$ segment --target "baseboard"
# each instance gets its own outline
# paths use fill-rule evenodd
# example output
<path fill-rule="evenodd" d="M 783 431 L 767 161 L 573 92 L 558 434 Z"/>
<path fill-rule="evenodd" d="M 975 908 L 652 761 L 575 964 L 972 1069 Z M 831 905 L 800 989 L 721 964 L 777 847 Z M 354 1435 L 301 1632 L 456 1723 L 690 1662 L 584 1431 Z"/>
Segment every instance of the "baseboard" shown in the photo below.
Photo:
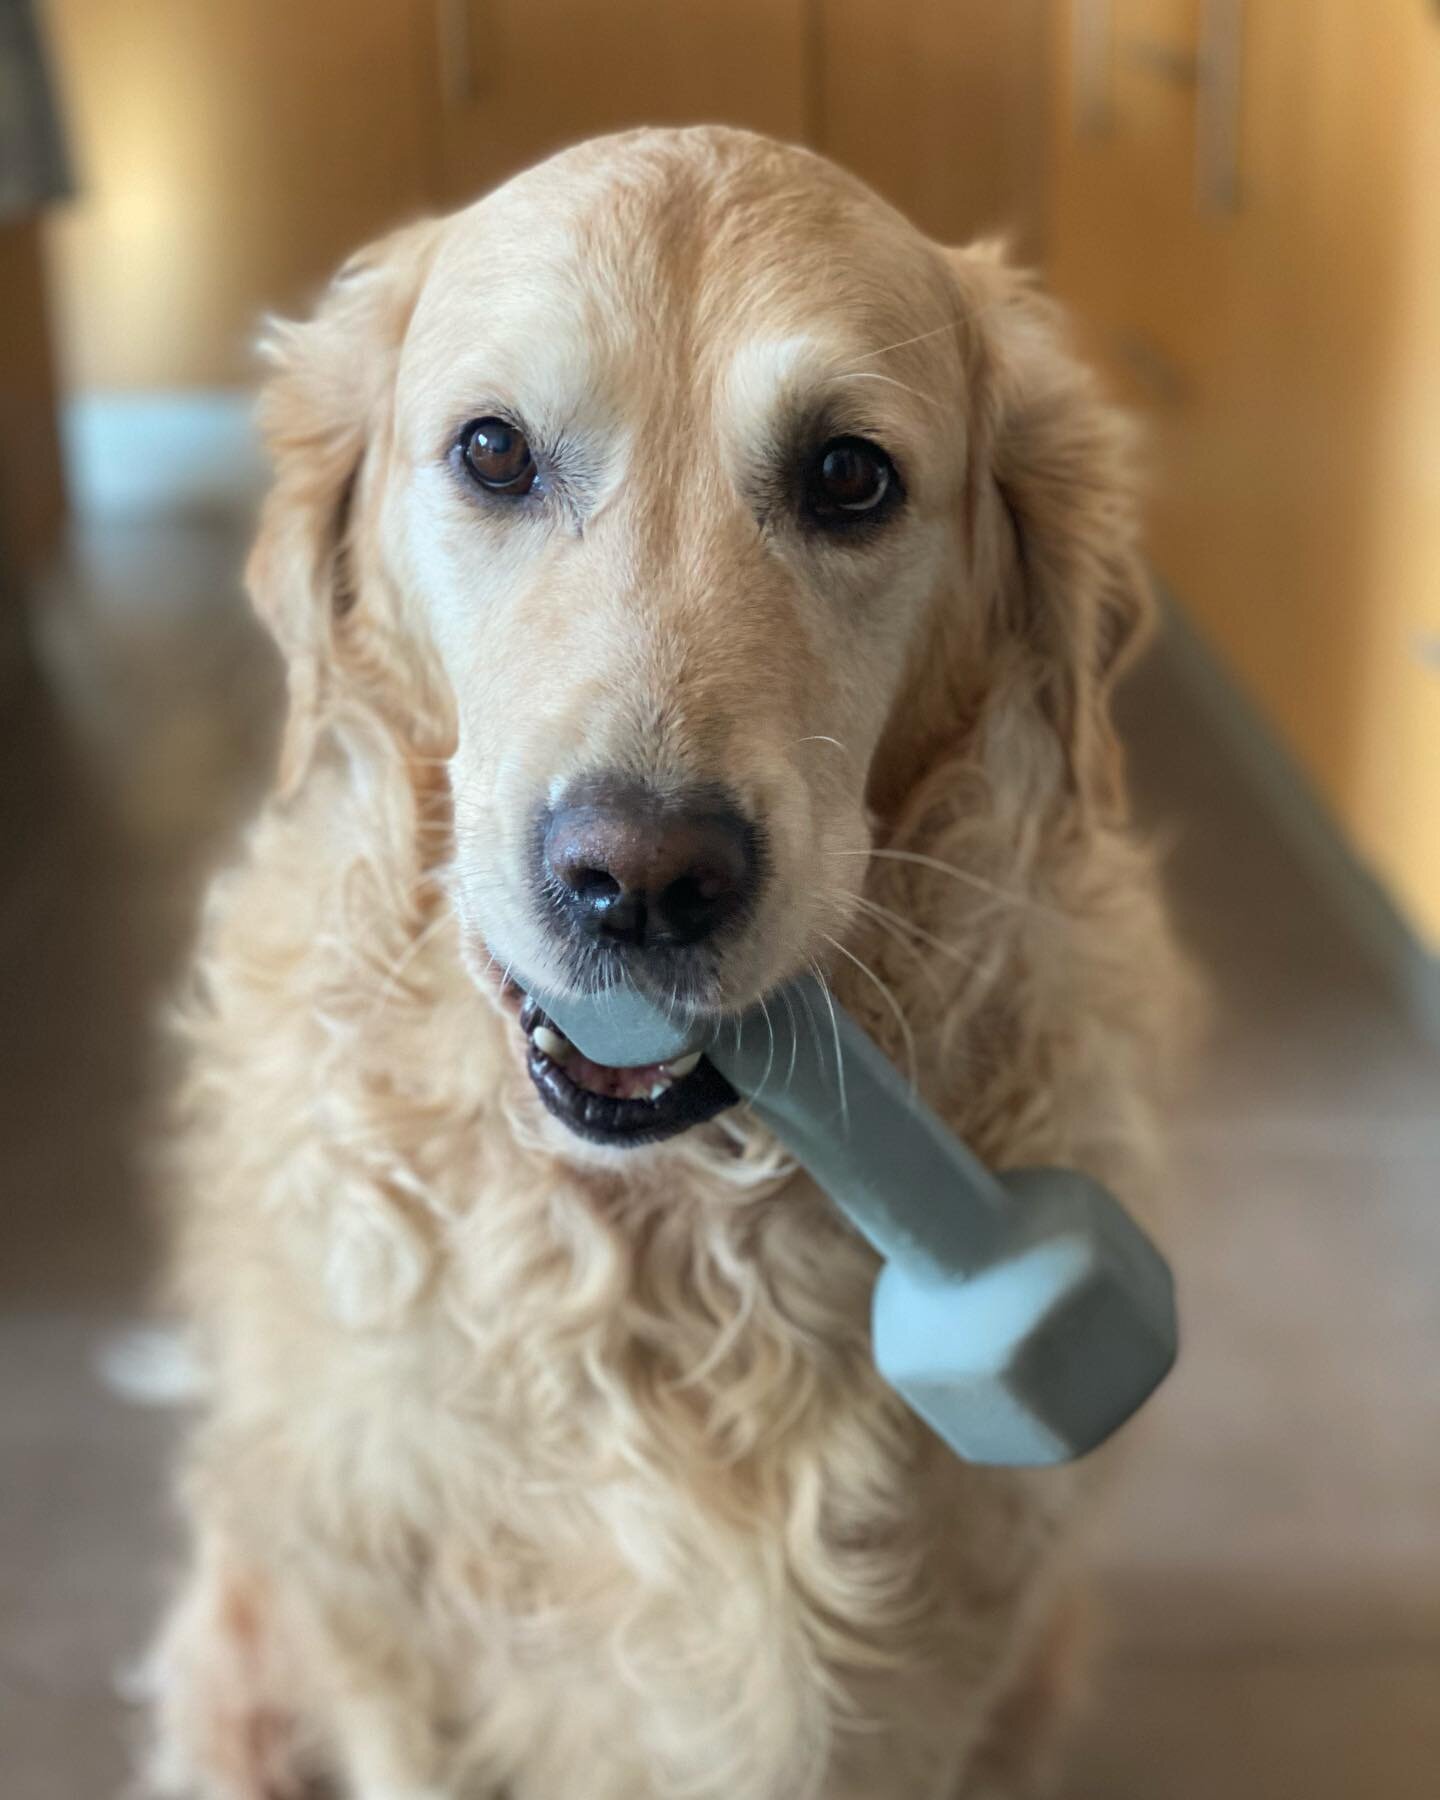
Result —
<path fill-rule="evenodd" d="M 253 425 L 253 394 L 243 389 L 80 393 L 72 397 L 64 408 L 63 435 L 69 489 L 75 509 L 83 516 L 141 517 L 243 508 L 253 505 L 266 482 L 266 466 Z"/>
<path fill-rule="evenodd" d="M 1316 882 L 1329 896 L 1367 955 L 1375 963 L 1424 1035 L 1440 1044 L 1440 957 L 1426 945 L 1384 887 L 1349 844 L 1336 820 L 1303 771 L 1188 618 L 1175 598 L 1162 590 L 1166 635 L 1176 671 L 1225 743 L 1240 771 Z"/>

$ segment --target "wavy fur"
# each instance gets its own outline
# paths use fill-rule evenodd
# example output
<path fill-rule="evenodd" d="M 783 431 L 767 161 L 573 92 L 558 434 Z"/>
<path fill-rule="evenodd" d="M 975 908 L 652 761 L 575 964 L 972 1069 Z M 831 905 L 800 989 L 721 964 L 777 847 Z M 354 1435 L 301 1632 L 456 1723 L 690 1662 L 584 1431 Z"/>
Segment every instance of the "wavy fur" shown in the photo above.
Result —
<path fill-rule="evenodd" d="M 277 331 L 265 418 L 277 469 L 251 582 L 290 663 L 292 706 L 282 777 L 234 867 L 214 884 L 181 1025 L 190 1056 L 178 1137 L 177 1284 L 210 1368 L 209 1401 L 185 1459 L 195 1561 L 161 1646 L 156 1791 L 228 1800 L 281 1800 L 321 1777 L 357 1799 L 869 1800 L 1039 1792 L 1069 1680 L 1074 1529 L 1108 1453 L 1081 1469 L 1028 1473 L 967 1468 L 941 1450 L 874 1375 L 866 1332 L 873 1257 L 743 1110 L 622 1164 L 572 1154 L 538 1110 L 505 1011 L 475 977 L 455 883 L 467 856 L 456 773 L 457 700 L 387 525 L 399 362 L 419 297 L 444 278 L 444 225 L 422 224 L 376 248 L 341 277 L 313 323 Z M 967 450 L 962 556 L 919 623 L 859 787 L 875 852 L 835 847 L 825 868 L 828 978 L 958 1130 L 998 1167 L 1056 1160 L 1090 1168 L 1151 1217 L 1161 1176 L 1156 1131 L 1182 989 L 1147 856 L 1127 832 L 1107 695 L 1149 609 L 1137 569 L 1123 434 L 1062 346 L 1046 307 L 988 251 L 942 257 L 925 247 L 936 293 L 950 283 Z M 525 179 L 542 209 L 569 183 L 603 196 L 585 217 L 602 250 L 608 192 L 747 180 L 779 210 L 839 191 L 885 246 L 905 227 L 820 162 L 735 133 L 646 134 L 583 150 Z"/>

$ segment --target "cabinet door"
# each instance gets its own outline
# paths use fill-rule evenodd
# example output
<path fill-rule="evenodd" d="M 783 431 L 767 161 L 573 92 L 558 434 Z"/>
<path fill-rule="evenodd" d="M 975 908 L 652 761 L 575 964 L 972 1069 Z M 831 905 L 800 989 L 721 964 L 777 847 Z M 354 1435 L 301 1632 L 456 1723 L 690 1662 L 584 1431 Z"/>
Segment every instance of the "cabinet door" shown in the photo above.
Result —
<path fill-rule="evenodd" d="M 1223 294 L 1229 218 L 1200 210 L 1198 160 L 1201 0 L 1070 0 L 1060 44 L 1059 121 L 1052 199 L 1051 272 L 1056 285 L 1076 304 L 1106 357 L 1128 367 L 1131 376 L 1162 401 L 1206 365 L 1215 347 Z"/>
<path fill-rule="evenodd" d="M 462 202 L 565 144 L 599 133 L 645 124 L 729 123 L 798 141 L 807 137 L 807 0 L 432 0 L 435 50 L 434 88 L 440 184 L 446 202 Z"/>
<path fill-rule="evenodd" d="M 263 310 L 297 308 L 351 250 L 393 223 L 426 208 L 431 157 L 421 88 L 432 46 L 426 0 L 86 0 L 50 0 L 48 15 L 81 194 L 55 230 L 62 357 L 72 382 L 83 388 L 160 388 L 245 381 L 254 372 L 249 347 Z"/>
<path fill-rule="evenodd" d="M 1316 0 L 1301 8 L 1200 0 L 1190 34 L 1219 11 L 1239 19 L 1238 181 L 1232 210 L 1206 205 L 1193 88 L 1177 81 L 1167 109 L 1146 113 L 1125 64 L 1126 0 L 1115 0 L 1111 116 L 1086 120 L 1083 71 L 1070 59 L 1060 67 L 1052 274 L 1123 393 L 1147 411 L 1153 480 L 1152 543 L 1158 570 L 1319 789 L 1357 848 L 1431 937 L 1440 943 L 1440 815 L 1433 772 L 1440 766 L 1440 678 L 1427 660 L 1440 640 L 1440 603 L 1434 577 L 1440 534 L 1440 19 L 1429 5 Z M 1182 0 L 1132 0 L 1169 17 L 1183 45 Z"/>
<path fill-rule="evenodd" d="M 944 242 L 963 242 L 981 233 L 1005 231 L 1027 259 L 1039 253 L 1043 212 L 1046 0 L 911 0 L 900 6 L 878 6 L 871 0 L 822 0 L 817 138 L 825 152 L 864 178 L 931 235 Z"/>

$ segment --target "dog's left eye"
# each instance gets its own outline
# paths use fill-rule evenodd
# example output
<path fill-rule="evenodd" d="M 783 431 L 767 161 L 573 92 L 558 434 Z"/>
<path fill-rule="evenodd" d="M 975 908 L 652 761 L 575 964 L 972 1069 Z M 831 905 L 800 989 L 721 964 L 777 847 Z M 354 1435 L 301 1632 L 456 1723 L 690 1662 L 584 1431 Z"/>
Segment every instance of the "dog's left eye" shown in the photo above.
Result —
<path fill-rule="evenodd" d="M 522 495 L 528 492 L 536 479 L 536 465 L 528 440 L 519 428 L 497 417 L 486 417 L 468 424 L 460 436 L 459 447 L 467 472 L 482 487 L 491 492 L 507 495 Z"/>
<path fill-rule="evenodd" d="M 899 482 L 891 458 L 877 445 L 860 437 L 839 437 L 822 444 L 806 472 L 806 508 L 814 519 L 823 524 L 843 524 L 875 514 L 898 496 Z"/>

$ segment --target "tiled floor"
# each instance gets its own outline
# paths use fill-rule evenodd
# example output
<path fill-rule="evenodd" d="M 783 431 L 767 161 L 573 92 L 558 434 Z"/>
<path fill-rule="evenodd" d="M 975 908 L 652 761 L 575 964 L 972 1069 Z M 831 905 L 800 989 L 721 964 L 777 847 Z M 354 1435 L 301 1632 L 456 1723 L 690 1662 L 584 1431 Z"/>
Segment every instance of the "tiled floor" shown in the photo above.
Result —
<path fill-rule="evenodd" d="M 1188 1336 L 1182 1367 L 1153 1410 L 1129 1486 L 1103 1534 L 1111 1655 L 1066 1795 L 1074 1800 L 1436 1800 L 1440 1775 L 1440 1057 L 1420 1045 L 1236 780 L 1162 659 L 1137 681 L 1126 707 L 1146 815 L 1174 826 L 1173 884 L 1184 927 L 1216 979 L 1220 1003 L 1214 1041 L 1177 1128 L 1186 1225 L 1179 1247 Z M 0 1789 L 3 1800 L 109 1800 L 123 1785 L 128 1718 L 114 1680 L 153 1616 L 171 1542 L 162 1469 L 173 1416 L 119 1405 L 95 1378 L 97 1350 L 139 1307 L 152 1246 L 131 1147 L 149 1076 L 142 1047 L 151 994 L 182 950 L 197 872 L 246 802 L 277 693 L 275 664 L 236 604 L 236 527 L 196 521 L 95 533 L 45 632 L 58 700 L 38 689 L 8 711 L 0 779 L 5 836 L 0 891 L 0 1138 L 6 1247 L 0 1265 Z"/>

